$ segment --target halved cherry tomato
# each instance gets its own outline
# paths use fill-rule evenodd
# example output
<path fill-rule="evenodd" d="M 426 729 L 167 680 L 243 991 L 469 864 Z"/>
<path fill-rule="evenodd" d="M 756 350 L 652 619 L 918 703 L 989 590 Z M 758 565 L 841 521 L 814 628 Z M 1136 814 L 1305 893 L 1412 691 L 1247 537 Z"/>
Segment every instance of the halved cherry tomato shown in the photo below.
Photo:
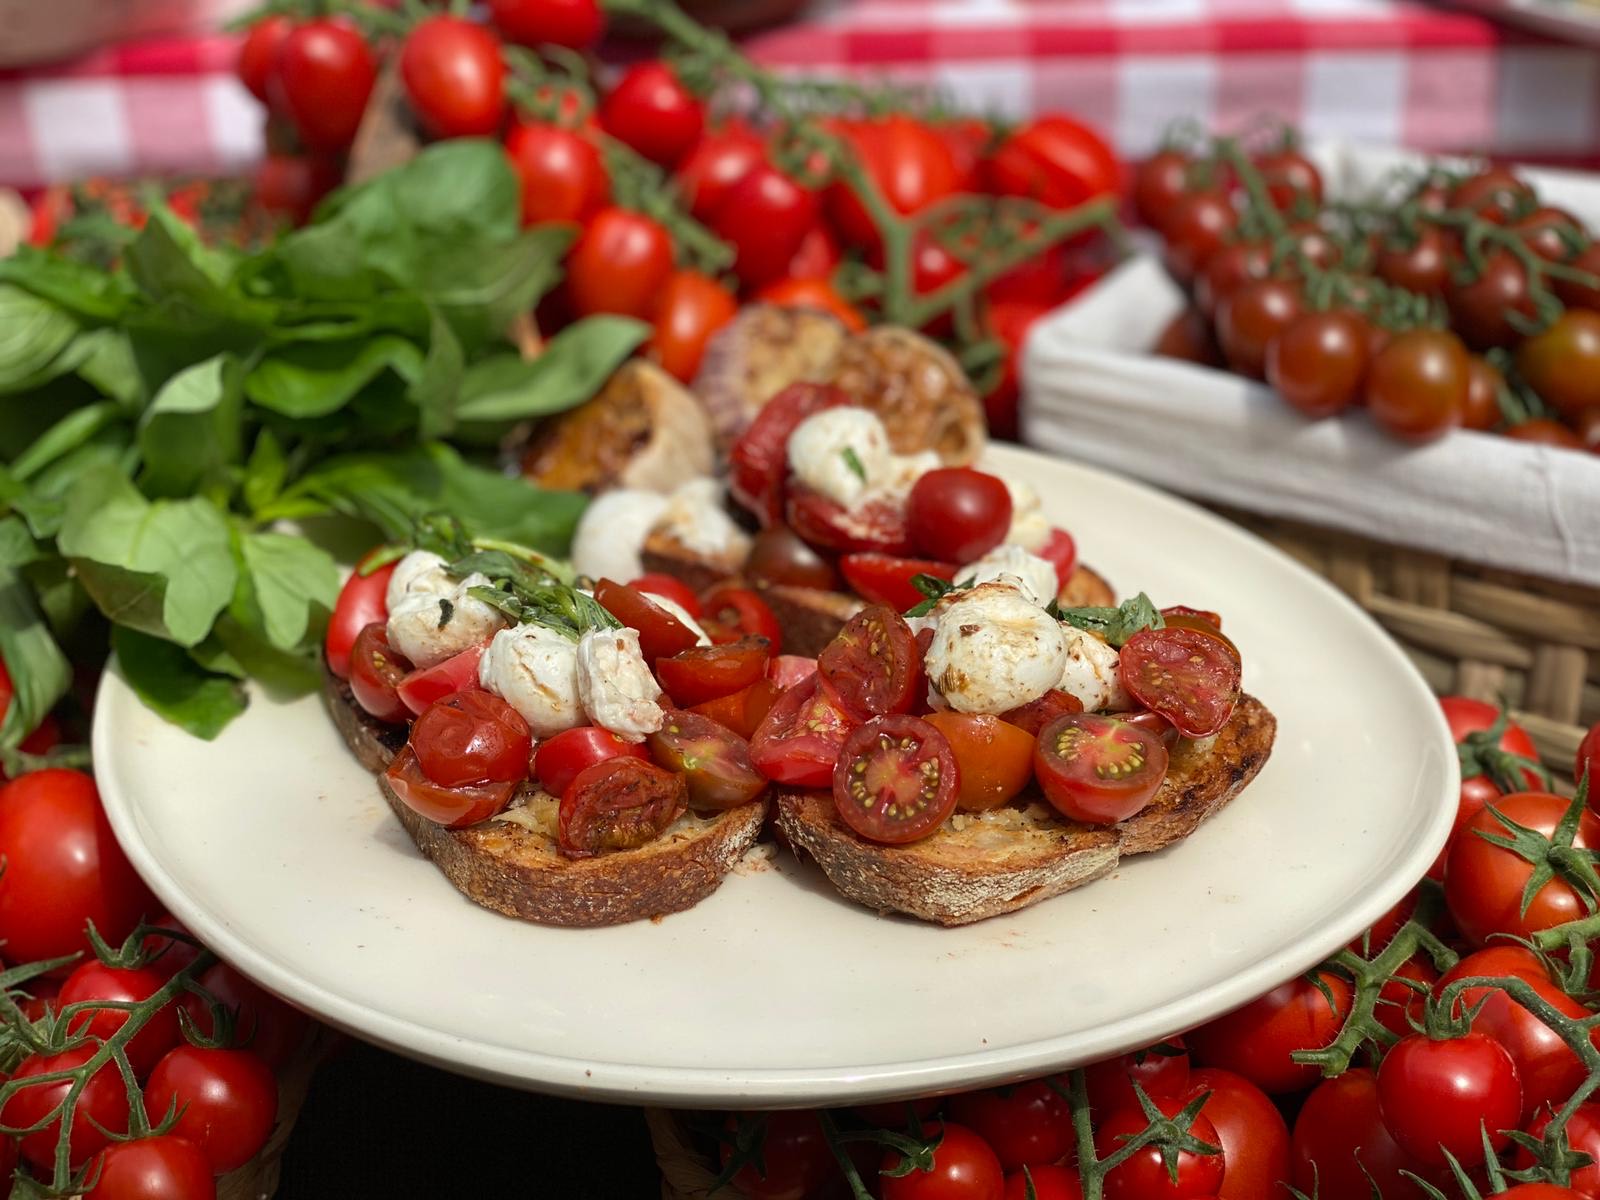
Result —
<path fill-rule="evenodd" d="M 414 722 L 408 741 L 424 774 L 433 782 L 446 787 L 524 780 L 527 776 L 533 741 L 527 723 L 507 701 L 489 692 L 475 689 L 448 695 L 429 706 Z"/>
<path fill-rule="evenodd" d="M 576 777 L 561 801 L 559 819 L 559 845 L 562 853 L 571 858 L 587 858 L 609 850 L 629 849 L 648 844 L 684 812 L 688 797 L 686 778 L 634 757 L 617 757 L 589 766 Z"/>
<path fill-rule="evenodd" d="M 926 559 L 914 559 L 874 553 L 846 554 L 839 561 L 840 570 L 852 590 L 870 603 L 883 605 L 902 613 L 927 599 L 911 582 L 918 575 L 927 575 L 951 583 L 957 569 L 954 564 Z"/>
<path fill-rule="evenodd" d="M 875 718 L 854 731 L 844 743 L 833 772 L 833 790 L 836 807 L 843 822 L 863 837 L 890 844 L 904 844 L 932 834 L 954 810 L 960 790 L 959 769 L 949 742 L 939 730 L 919 718 L 901 713 Z"/>
<path fill-rule="evenodd" d="M 1053 563 L 1056 567 L 1059 587 L 1064 588 L 1072 577 L 1077 565 L 1077 547 L 1072 535 L 1062 528 L 1056 527 L 1051 530 L 1048 540 L 1037 552 L 1039 556 Z"/>
<path fill-rule="evenodd" d="M 852 305 L 825 279 L 812 277 L 789 277 L 766 285 L 756 293 L 755 300 L 780 307 L 816 310 L 835 317 L 851 332 L 858 332 L 866 328 L 866 320 L 860 311 Z"/>
<path fill-rule="evenodd" d="M 409 711 L 397 694 L 397 688 L 411 669 L 410 663 L 389 645 L 385 624 L 379 620 L 366 626 L 357 637 L 352 648 L 349 684 L 356 701 L 369 714 L 382 721 L 401 721 L 409 715 Z"/>
<path fill-rule="evenodd" d="M 772 659 L 768 669 L 768 678 L 785 690 L 814 678 L 817 672 L 817 659 L 799 655 L 779 654 Z"/>
<path fill-rule="evenodd" d="M 432 667 L 411 671 L 397 686 L 396 691 L 401 701 L 412 714 L 420 714 L 436 701 L 459 692 L 478 688 L 479 664 L 488 642 L 461 652 Z"/>
<path fill-rule="evenodd" d="M 823 685 L 836 704 L 862 721 L 880 715 L 908 712 L 925 686 L 921 655 L 909 626 L 896 611 L 881 605 L 864 609 L 849 620 L 818 657 L 818 671 Z"/>
<path fill-rule="evenodd" d="M 974 561 L 1002 542 L 1011 524 L 1013 504 L 1005 483 L 996 476 L 967 467 L 938 468 L 922 475 L 911 489 L 906 506 L 905 523 L 913 544 L 925 553 L 940 560 L 964 563 Z"/>
<path fill-rule="evenodd" d="M 952 712 L 931 712 L 923 718 L 945 736 L 955 756 L 960 784 L 956 807 L 966 811 L 984 811 L 1000 806 L 1020 794 L 1032 780 L 1035 739 L 1030 733 L 995 716 Z"/>
<path fill-rule="evenodd" d="M 659 657 L 667 657 L 698 645 L 698 638 L 693 631 L 665 609 L 652 602 L 640 592 L 629 586 L 602 578 L 596 585 L 594 596 L 597 602 L 626 626 L 639 632 L 643 658 L 652 665 Z"/>
<path fill-rule="evenodd" d="M 848 398 L 836 388 L 821 384 L 797 383 L 785 388 L 765 404 L 733 445 L 730 452 L 730 491 L 732 496 L 759 518 L 764 527 L 780 522 L 784 509 L 784 486 L 787 474 L 787 443 L 795 428 L 814 413 L 849 403 Z"/>
<path fill-rule="evenodd" d="M 687 707 L 728 696 L 751 686 L 764 678 L 768 663 L 770 646 L 763 637 L 747 637 L 726 644 L 692 648 L 656 661 L 655 672 L 662 686 L 677 705 Z"/>
<path fill-rule="evenodd" d="M 694 712 L 675 710 L 667 712 L 662 729 L 649 735 L 646 742 L 657 764 L 682 776 L 686 782 L 689 805 L 698 810 L 730 810 L 758 798 L 767 788 L 767 780 L 753 767 L 747 741 L 712 719 Z"/>
<path fill-rule="evenodd" d="M 648 597 L 653 594 L 672 601 L 682 608 L 693 618 L 698 619 L 701 611 L 699 597 L 691 587 L 676 577 L 658 572 L 648 572 L 632 581 L 628 586 Z"/>
<path fill-rule="evenodd" d="M 510 780 L 455 787 L 442 786 L 432 781 L 421 768 L 414 750 L 408 743 L 396 756 L 385 773 L 384 779 L 396 796 L 411 809 L 427 819 L 448 828 L 460 828 L 479 823 L 503 811 L 510 802 L 518 786 L 518 781 Z"/>
<path fill-rule="evenodd" d="M 1038 699 L 1001 714 L 1002 720 L 1023 730 L 1036 737 L 1044 727 L 1060 716 L 1083 713 L 1083 704 L 1077 697 L 1059 690 L 1051 690 Z"/>
<path fill-rule="evenodd" d="M 1118 718 L 1145 730 L 1154 735 L 1168 748 L 1169 752 L 1180 736 L 1176 728 L 1167 719 L 1156 713 L 1149 710 L 1138 710 L 1118 714 Z"/>
<path fill-rule="evenodd" d="M 340 679 L 349 679 L 352 648 L 356 639 L 367 625 L 387 620 L 386 592 L 395 564 L 388 564 L 366 575 L 362 575 L 362 564 L 358 563 L 356 569 L 342 587 L 330 619 L 324 645 L 326 660 L 331 671 Z"/>
<path fill-rule="evenodd" d="M 691 711 L 712 719 L 745 739 L 750 739 L 775 704 L 783 689 L 779 684 L 768 678 L 763 678 L 736 693 L 691 706 Z"/>
<path fill-rule="evenodd" d="M 1188 629 L 1212 638 L 1225 648 L 1236 659 L 1242 659 L 1239 650 L 1232 640 L 1222 633 L 1218 625 L 1202 615 L 1193 615 L 1186 613 L 1174 612 L 1170 614 L 1162 613 L 1166 629 Z"/>
<path fill-rule="evenodd" d="M 585 726 L 561 732 L 540 744 L 533 758 L 533 769 L 544 792 L 559 798 L 564 797 L 576 777 L 590 766 L 622 755 L 645 759 L 648 755 L 644 745 L 625 741 L 610 731 L 594 726 Z"/>
<path fill-rule="evenodd" d="M 1191 629 L 1147 629 L 1135 634 L 1122 648 L 1119 669 L 1125 687 L 1137 702 L 1167 718 L 1186 737 L 1205 737 L 1219 732 L 1231 716 L 1240 692 L 1241 672 L 1236 650 L 1232 652 L 1214 635 Z"/>
<path fill-rule="evenodd" d="M 1095 823 L 1109 823 L 1123 820 L 1142 810 L 1151 801 L 1166 775 L 1169 754 L 1159 738 L 1140 727 L 1110 717 L 1082 713 L 1059 716 L 1039 732 L 1034 759 L 1035 773 L 1048 801 L 1069 819 Z"/>
<path fill-rule="evenodd" d="M 839 581 L 838 574 L 829 563 L 785 525 L 778 524 L 763 530 L 755 536 L 744 566 L 744 574 L 749 580 L 766 585 L 806 587 L 826 591 L 836 590 Z"/>
<path fill-rule="evenodd" d="M 836 706 L 821 686 L 819 677 L 792 687 L 779 698 L 751 740 L 751 758 L 756 767 L 773 782 L 794 787 L 822 788 L 830 785 L 842 745 L 859 722 Z"/>
<path fill-rule="evenodd" d="M 812 545 L 836 552 L 875 552 L 899 556 L 911 555 L 914 551 L 903 507 L 884 500 L 871 500 L 851 510 L 803 484 L 794 483 L 790 485 L 786 511 L 789 524 L 799 536 Z"/>
<path fill-rule="evenodd" d="M 1173 605 L 1159 610 L 1164 618 L 1185 617 L 1201 619 L 1219 632 L 1222 628 L 1222 619 L 1219 613 L 1208 610 L 1202 610 L 1183 605 Z"/>
<path fill-rule="evenodd" d="M 751 637 L 766 639 L 769 655 L 776 655 L 781 648 L 782 630 L 773 611 L 756 591 L 730 584 L 722 584 L 711 589 L 702 596 L 703 628 L 714 643 L 720 645 L 732 644 Z"/>

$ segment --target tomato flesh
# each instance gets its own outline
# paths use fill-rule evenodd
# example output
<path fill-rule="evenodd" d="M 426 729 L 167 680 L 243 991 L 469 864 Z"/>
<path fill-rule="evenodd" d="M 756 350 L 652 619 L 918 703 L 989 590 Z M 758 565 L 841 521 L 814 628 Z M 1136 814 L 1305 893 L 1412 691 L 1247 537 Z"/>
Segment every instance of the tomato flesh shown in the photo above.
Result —
<path fill-rule="evenodd" d="M 908 556 L 915 552 L 907 524 L 906 510 L 885 500 L 871 500 L 853 509 L 848 509 L 809 487 L 797 483 L 790 486 L 786 510 L 788 523 L 800 537 L 813 546 L 839 553 L 875 552 L 895 556 Z"/>
<path fill-rule="evenodd" d="M 822 688 L 816 677 L 795 685 L 781 696 L 756 731 L 751 741 L 752 763 L 772 782 L 793 787 L 822 788 L 830 786 L 842 745 L 859 722 L 838 707 Z"/>
<path fill-rule="evenodd" d="M 779 683 L 764 677 L 748 687 L 732 694 L 691 706 L 690 711 L 710 718 L 746 740 L 750 739 L 775 704 L 783 689 Z"/>
<path fill-rule="evenodd" d="M 725 583 L 711 589 L 702 597 L 703 625 L 709 638 L 717 645 L 731 645 L 754 638 L 766 641 L 768 655 L 776 656 L 781 650 L 782 631 L 776 616 L 761 595 L 754 590 Z"/>
<path fill-rule="evenodd" d="M 1082 702 L 1069 693 L 1053 689 L 1040 698 L 1001 715 L 1002 720 L 1037 737 L 1043 728 L 1060 716 L 1084 712 Z"/>
<path fill-rule="evenodd" d="M 955 564 L 927 559 L 904 558 L 883 554 L 861 553 L 844 555 L 839 561 L 839 568 L 851 590 L 871 604 L 887 606 L 897 612 L 903 612 L 920 604 L 926 597 L 911 582 L 917 575 L 926 575 L 951 583 L 957 568 Z"/>
<path fill-rule="evenodd" d="M 1226 725 L 1240 696 L 1241 666 L 1236 650 L 1222 640 L 1220 634 L 1192 629 L 1143 629 L 1127 641 L 1122 648 L 1119 669 L 1124 686 L 1136 701 L 1169 720 L 1183 735 L 1195 738 L 1214 735 Z"/>
<path fill-rule="evenodd" d="M 829 695 L 839 706 L 859 719 L 909 711 L 925 687 L 921 653 L 906 621 L 890 608 L 875 605 L 853 616 L 818 657 L 818 672 Z"/>
<path fill-rule="evenodd" d="M 488 641 L 459 653 L 432 667 L 415 670 L 407 674 L 396 687 L 397 696 L 411 714 L 420 714 L 437 701 L 462 691 L 477 689 L 480 660 L 488 645 Z"/>
<path fill-rule="evenodd" d="M 688 800 L 685 778 L 638 758 L 623 756 L 602 761 L 581 771 L 561 800 L 559 820 L 559 846 L 563 854 L 572 858 L 588 858 L 609 851 L 637 848 L 655 839 L 684 811 Z"/>
<path fill-rule="evenodd" d="M 556 798 L 563 797 L 579 774 L 590 766 L 620 756 L 647 758 L 647 752 L 643 745 L 625 741 L 610 731 L 595 726 L 586 726 L 561 732 L 540 744 L 533 760 L 534 772 L 543 790 Z"/>
<path fill-rule="evenodd" d="M 690 806 L 698 810 L 722 811 L 737 808 L 758 798 L 766 790 L 767 780 L 753 767 L 747 742 L 707 716 L 687 711 L 668 711 L 662 729 L 649 735 L 646 743 L 657 764 L 684 777 Z"/>
<path fill-rule="evenodd" d="M 957 713 L 952 711 L 929 713 L 923 719 L 940 731 L 950 744 L 958 767 L 960 785 L 956 806 L 963 811 L 984 811 L 998 807 L 1019 795 L 1032 780 L 1035 737 L 1017 726 L 990 715 Z"/>
<path fill-rule="evenodd" d="M 641 652 L 646 662 L 653 665 L 658 658 L 668 657 L 694 647 L 699 643 L 695 632 L 669 612 L 632 587 L 602 578 L 595 586 L 594 599 L 622 624 L 637 631 L 640 636 Z"/>
<path fill-rule="evenodd" d="M 408 744 L 398 754 L 385 772 L 385 780 L 398 799 L 408 807 L 429 820 L 448 828 L 461 828 L 476 824 L 500 813 L 509 805 L 519 781 L 510 780 L 452 787 L 437 784 L 424 772 L 412 747 Z"/>
<path fill-rule="evenodd" d="M 349 685 L 356 701 L 366 712 L 381 721 L 394 722 L 406 719 L 411 712 L 399 696 L 398 687 L 411 672 L 411 664 L 390 645 L 384 622 L 373 622 L 364 628 L 356 639 L 351 652 Z"/>
<path fill-rule="evenodd" d="M 889 844 L 905 844 L 930 835 L 954 811 L 960 790 L 959 768 L 948 740 L 933 726 L 917 717 L 896 714 L 874 718 L 853 732 L 843 745 L 833 773 L 833 790 L 836 807 L 843 822 L 864 838 Z"/>
<path fill-rule="evenodd" d="M 425 777 L 444 788 L 521 781 L 527 777 L 533 740 L 527 723 L 511 705 L 495 694 L 475 689 L 446 696 L 428 707 L 414 722 L 408 742 Z"/>
<path fill-rule="evenodd" d="M 701 612 L 699 597 L 691 587 L 676 577 L 660 573 L 645 573 L 627 585 L 649 598 L 653 595 L 673 601 L 693 618 L 698 619 Z"/>
<path fill-rule="evenodd" d="M 795 428 L 814 413 L 849 403 L 844 393 L 828 385 L 799 383 L 788 386 L 765 404 L 733 445 L 729 457 L 729 486 L 731 495 L 755 515 L 765 527 L 781 522 L 784 510 L 784 486 L 787 476 L 787 443 Z"/>
<path fill-rule="evenodd" d="M 658 681 L 677 705 L 687 707 L 718 699 L 746 689 L 764 678 L 769 660 L 769 643 L 762 637 L 745 637 L 735 642 L 707 647 L 695 647 L 668 658 L 658 659 L 656 666 Z"/>
<path fill-rule="evenodd" d="M 1117 719 L 1080 712 L 1057 717 L 1039 732 L 1034 758 L 1035 773 L 1048 801 L 1067 818 L 1092 823 L 1113 823 L 1138 813 L 1151 801 L 1166 775 L 1169 753 L 1156 736 L 1139 727 Z"/>

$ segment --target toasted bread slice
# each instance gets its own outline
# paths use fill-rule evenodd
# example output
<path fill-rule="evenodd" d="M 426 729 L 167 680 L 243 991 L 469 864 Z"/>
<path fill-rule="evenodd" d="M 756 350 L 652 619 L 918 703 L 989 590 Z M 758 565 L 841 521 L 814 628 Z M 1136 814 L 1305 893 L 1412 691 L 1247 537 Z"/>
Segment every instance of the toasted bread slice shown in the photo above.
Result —
<path fill-rule="evenodd" d="M 744 306 L 738 315 L 711 338 L 691 388 L 707 410 L 719 445 L 725 452 L 767 401 L 792 382 L 826 382 L 839 350 L 849 335 L 844 325 L 832 316 L 811 310 L 759 304 Z"/>
<path fill-rule="evenodd" d="M 904 846 L 883 845 L 861 838 L 840 821 L 831 793 L 823 791 L 783 792 L 778 798 L 777 825 L 791 846 L 813 858 L 843 896 L 880 912 L 899 912 L 947 926 L 961 925 L 1020 909 L 1090 882 L 1112 871 L 1122 856 L 1159 850 L 1186 837 L 1233 798 L 1254 778 L 1271 753 L 1276 720 L 1257 698 L 1243 696 L 1227 726 L 1213 739 L 1179 745 L 1167 777 L 1150 805 L 1130 819 L 1113 826 L 1091 826 L 1064 820 L 1040 798 L 979 814 L 956 813 L 932 836 Z"/>
<path fill-rule="evenodd" d="M 425 819 L 399 800 L 381 775 L 405 741 L 404 727 L 377 722 L 360 708 L 344 682 L 325 672 L 324 699 L 345 741 L 364 767 L 373 772 L 389 806 L 415 844 L 465 896 L 485 908 L 540 924 L 576 927 L 617 925 L 688 909 L 712 893 L 758 837 L 769 808 L 765 798 L 715 816 L 684 815 L 652 844 L 575 861 L 560 854 L 555 837 L 558 802 L 530 784 L 523 787 L 504 816 L 462 829 L 448 829 Z"/>
<path fill-rule="evenodd" d="M 946 465 L 969 465 L 979 458 L 987 442 L 987 426 L 981 400 L 956 359 L 943 347 L 915 331 L 895 326 L 879 326 L 848 338 L 841 347 L 826 379 L 882 420 L 895 453 L 909 454 L 928 449 L 935 450 Z"/>

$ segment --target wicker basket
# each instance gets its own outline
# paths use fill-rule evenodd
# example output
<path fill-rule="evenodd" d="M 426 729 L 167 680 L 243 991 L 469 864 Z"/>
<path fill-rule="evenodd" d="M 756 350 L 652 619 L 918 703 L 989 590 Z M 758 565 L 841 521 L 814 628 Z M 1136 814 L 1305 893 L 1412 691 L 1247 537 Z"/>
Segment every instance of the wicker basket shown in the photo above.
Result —
<path fill-rule="evenodd" d="M 646 1108 L 644 1114 L 653 1148 L 662 1177 L 661 1200 L 709 1200 L 717 1172 L 717 1165 L 709 1147 L 701 1145 L 688 1127 L 680 1113 L 663 1108 Z M 718 1193 L 719 1197 L 731 1194 L 725 1190 Z"/>
<path fill-rule="evenodd" d="M 1562 786 L 1570 788 L 1576 747 L 1590 726 L 1600 720 L 1600 590 L 1553 582 L 1370 540 L 1365 537 L 1223 508 L 1221 512 L 1330 580 L 1371 614 L 1411 656 L 1435 692 L 1508 702 Z"/>

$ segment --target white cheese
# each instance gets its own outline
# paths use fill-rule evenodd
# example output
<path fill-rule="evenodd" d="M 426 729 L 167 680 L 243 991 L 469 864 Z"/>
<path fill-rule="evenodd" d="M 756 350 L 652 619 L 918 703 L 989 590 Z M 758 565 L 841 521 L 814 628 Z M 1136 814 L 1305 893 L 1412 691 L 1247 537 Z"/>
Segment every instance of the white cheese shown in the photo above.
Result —
<path fill-rule="evenodd" d="M 577 642 L 543 626 L 527 624 L 500 631 L 488 646 L 479 664 L 479 682 L 485 689 L 503 698 L 526 720 L 535 738 L 542 739 L 586 723 L 578 689 Z"/>
<path fill-rule="evenodd" d="M 1059 589 L 1055 565 L 1015 544 L 1002 544 L 975 561 L 960 568 L 957 573 L 962 581 L 969 579 L 978 584 L 994 581 L 1010 582 L 1031 602 L 1042 607 L 1055 598 Z"/>
<path fill-rule="evenodd" d="M 928 449 L 909 455 L 893 455 L 882 478 L 876 483 L 869 498 L 885 500 L 896 505 L 902 505 L 906 502 L 913 487 L 923 475 L 942 466 L 942 462 L 937 453 Z"/>
<path fill-rule="evenodd" d="M 1123 685 L 1119 671 L 1120 656 L 1118 651 L 1090 632 L 1064 626 L 1067 641 L 1065 665 L 1057 689 L 1074 696 L 1082 703 L 1086 712 L 1107 711 L 1127 711 L 1134 706 Z"/>
<path fill-rule="evenodd" d="M 577 645 L 577 683 L 580 702 L 592 723 L 608 730 L 629 742 L 642 742 L 647 734 L 659 731 L 664 721 L 664 713 L 658 701 L 662 691 L 641 654 L 639 634 L 633 628 L 591 630 L 583 634 Z"/>
<path fill-rule="evenodd" d="M 407 595 L 418 594 L 437 596 L 447 596 L 454 590 L 456 583 L 445 570 L 445 560 L 437 554 L 426 550 L 414 550 L 396 562 L 386 588 L 386 611 L 393 612 Z"/>
<path fill-rule="evenodd" d="M 457 582 L 453 581 L 447 594 L 435 594 L 415 588 L 401 596 L 398 604 L 389 610 L 386 629 L 390 644 L 418 668 L 430 667 L 483 642 L 506 625 L 507 619 L 499 610 L 468 594 L 471 587 L 491 585 L 489 579 L 481 573 L 474 573 Z"/>
<path fill-rule="evenodd" d="M 703 476 L 685 483 L 671 495 L 664 511 L 652 528 L 671 537 L 693 553 L 742 563 L 750 550 L 751 538 L 729 515 L 724 504 L 724 487 L 717 479 Z"/>
<path fill-rule="evenodd" d="M 645 591 L 640 593 L 676 618 L 695 634 L 698 646 L 708 646 L 712 644 L 709 637 L 698 623 L 680 604 L 668 597 L 654 592 Z"/>
<path fill-rule="evenodd" d="M 650 531 L 667 511 L 669 500 L 658 493 L 626 489 L 618 489 L 600 495 L 591 502 L 580 519 L 574 534 L 571 558 L 575 570 L 594 579 L 609 578 L 620 583 L 627 583 L 642 574 L 641 550 Z"/>
<path fill-rule="evenodd" d="M 887 432 L 876 414 L 858 407 L 839 407 L 820 411 L 803 420 L 791 434 L 787 446 L 788 465 L 801 482 L 847 509 L 853 507 L 888 476 L 892 458 Z"/>
<path fill-rule="evenodd" d="M 1012 522 L 1005 541 L 1033 552 L 1040 550 L 1048 541 L 1053 528 L 1048 520 L 1040 510 L 1040 497 L 1029 484 L 1002 479 L 1010 493 L 1012 502 Z"/>
<path fill-rule="evenodd" d="M 1061 678 L 1066 656 L 1066 639 L 1060 624 L 1008 583 L 990 582 L 960 594 L 938 614 L 938 624 L 925 658 L 930 685 L 958 712 L 999 714 L 1044 696 Z"/>

